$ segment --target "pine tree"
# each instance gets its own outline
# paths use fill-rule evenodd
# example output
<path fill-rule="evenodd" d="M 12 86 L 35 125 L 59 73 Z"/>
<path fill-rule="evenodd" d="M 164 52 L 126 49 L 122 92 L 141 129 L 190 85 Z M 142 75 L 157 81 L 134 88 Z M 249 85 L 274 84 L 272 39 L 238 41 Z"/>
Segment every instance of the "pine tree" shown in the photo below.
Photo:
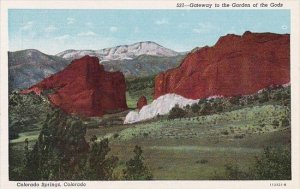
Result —
<path fill-rule="evenodd" d="M 91 147 L 86 164 L 85 170 L 84 175 L 85 173 L 85 178 L 91 180 L 111 180 L 113 176 L 112 176 L 114 168 L 116 167 L 118 160 L 118 158 L 113 156 L 107 158 L 108 152 L 109 154 L 110 149 L 108 145 L 108 139 L 105 139 L 97 143 L 95 139 L 92 143 Z"/>
<path fill-rule="evenodd" d="M 146 166 L 145 166 L 143 161 L 142 150 L 140 146 L 135 146 L 134 150 L 135 156 L 127 162 L 126 163 L 126 169 L 123 170 L 124 176 L 126 180 L 150 180 L 154 177 L 153 176 Z"/>

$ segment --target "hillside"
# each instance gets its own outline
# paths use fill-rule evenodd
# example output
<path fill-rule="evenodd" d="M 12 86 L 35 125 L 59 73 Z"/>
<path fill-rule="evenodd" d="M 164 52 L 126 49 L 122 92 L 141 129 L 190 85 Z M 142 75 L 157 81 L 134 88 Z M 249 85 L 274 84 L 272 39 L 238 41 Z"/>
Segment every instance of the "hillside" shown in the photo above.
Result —
<path fill-rule="evenodd" d="M 9 78 L 9 88 L 10 90 L 27 88 L 47 77 L 65 68 L 69 63 L 69 61 L 59 57 L 45 54 L 37 50 L 31 49 L 27 49 L 29 50 L 25 50 L 13 52 L 8 52 L 8 56 Z"/>

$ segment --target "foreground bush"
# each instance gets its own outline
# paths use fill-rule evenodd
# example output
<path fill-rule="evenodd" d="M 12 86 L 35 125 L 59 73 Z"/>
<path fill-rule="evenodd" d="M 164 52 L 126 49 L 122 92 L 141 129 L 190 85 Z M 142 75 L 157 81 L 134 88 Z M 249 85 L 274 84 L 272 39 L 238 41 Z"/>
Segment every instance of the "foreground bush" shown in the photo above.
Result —
<path fill-rule="evenodd" d="M 291 180 L 291 153 L 290 149 L 285 148 L 281 147 L 266 147 L 262 155 L 258 157 L 255 157 L 255 163 L 250 167 L 243 171 L 237 164 L 229 164 L 225 165 L 225 175 L 223 176 L 216 174 L 212 179 L 218 180 L 222 179 L 233 180 Z"/>
<path fill-rule="evenodd" d="M 264 151 L 263 155 L 259 157 L 256 157 L 256 161 L 254 167 L 251 171 L 254 178 L 254 179 L 265 180 L 290 180 L 291 178 L 291 153 L 290 149 L 275 147 L 277 148 L 268 147 L 263 150 Z"/>

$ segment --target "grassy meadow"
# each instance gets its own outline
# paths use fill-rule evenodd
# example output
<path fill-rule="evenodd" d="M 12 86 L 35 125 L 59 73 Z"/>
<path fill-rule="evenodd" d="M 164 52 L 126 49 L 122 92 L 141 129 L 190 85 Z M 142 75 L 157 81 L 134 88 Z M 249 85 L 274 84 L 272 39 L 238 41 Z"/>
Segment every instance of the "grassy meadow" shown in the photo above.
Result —
<path fill-rule="evenodd" d="M 107 115 L 100 117 L 85 119 L 83 121 L 87 129 L 85 137 L 87 142 L 95 135 L 98 141 L 108 138 L 110 150 L 109 155 L 117 156 L 119 159 L 118 168 L 114 170 L 114 179 L 121 179 L 120 176 L 126 161 L 133 156 L 133 150 L 136 144 L 142 147 L 145 165 L 149 168 L 155 180 L 199 180 L 228 179 L 225 166 L 232 165 L 238 166 L 241 171 L 248 171 L 255 161 L 255 157 L 262 155 L 265 147 L 269 146 L 290 148 L 291 138 L 291 127 L 285 123 L 278 121 L 290 116 L 288 107 L 274 101 L 260 104 L 256 104 L 249 106 L 245 105 L 230 111 L 223 111 L 218 113 L 171 119 L 164 116 L 140 123 L 127 125 L 123 125 L 122 122 L 128 112 Z M 26 138 L 29 142 L 29 146 L 33 146 L 39 135 L 39 129 L 19 133 L 18 137 L 10 141 L 10 168 L 13 178 L 13 174 L 21 163 L 24 152 L 24 142 Z"/>

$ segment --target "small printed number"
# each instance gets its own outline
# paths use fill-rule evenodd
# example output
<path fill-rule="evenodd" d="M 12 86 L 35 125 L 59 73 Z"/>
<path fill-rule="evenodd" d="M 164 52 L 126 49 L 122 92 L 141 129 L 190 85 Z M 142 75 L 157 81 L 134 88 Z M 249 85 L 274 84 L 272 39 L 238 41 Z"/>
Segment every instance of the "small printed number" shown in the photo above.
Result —
<path fill-rule="evenodd" d="M 184 7 L 184 3 L 177 3 L 177 6 L 175 7 Z"/>
<path fill-rule="evenodd" d="M 270 186 L 273 187 L 279 187 L 286 186 L 286 183 L 270 183 Z"/>

